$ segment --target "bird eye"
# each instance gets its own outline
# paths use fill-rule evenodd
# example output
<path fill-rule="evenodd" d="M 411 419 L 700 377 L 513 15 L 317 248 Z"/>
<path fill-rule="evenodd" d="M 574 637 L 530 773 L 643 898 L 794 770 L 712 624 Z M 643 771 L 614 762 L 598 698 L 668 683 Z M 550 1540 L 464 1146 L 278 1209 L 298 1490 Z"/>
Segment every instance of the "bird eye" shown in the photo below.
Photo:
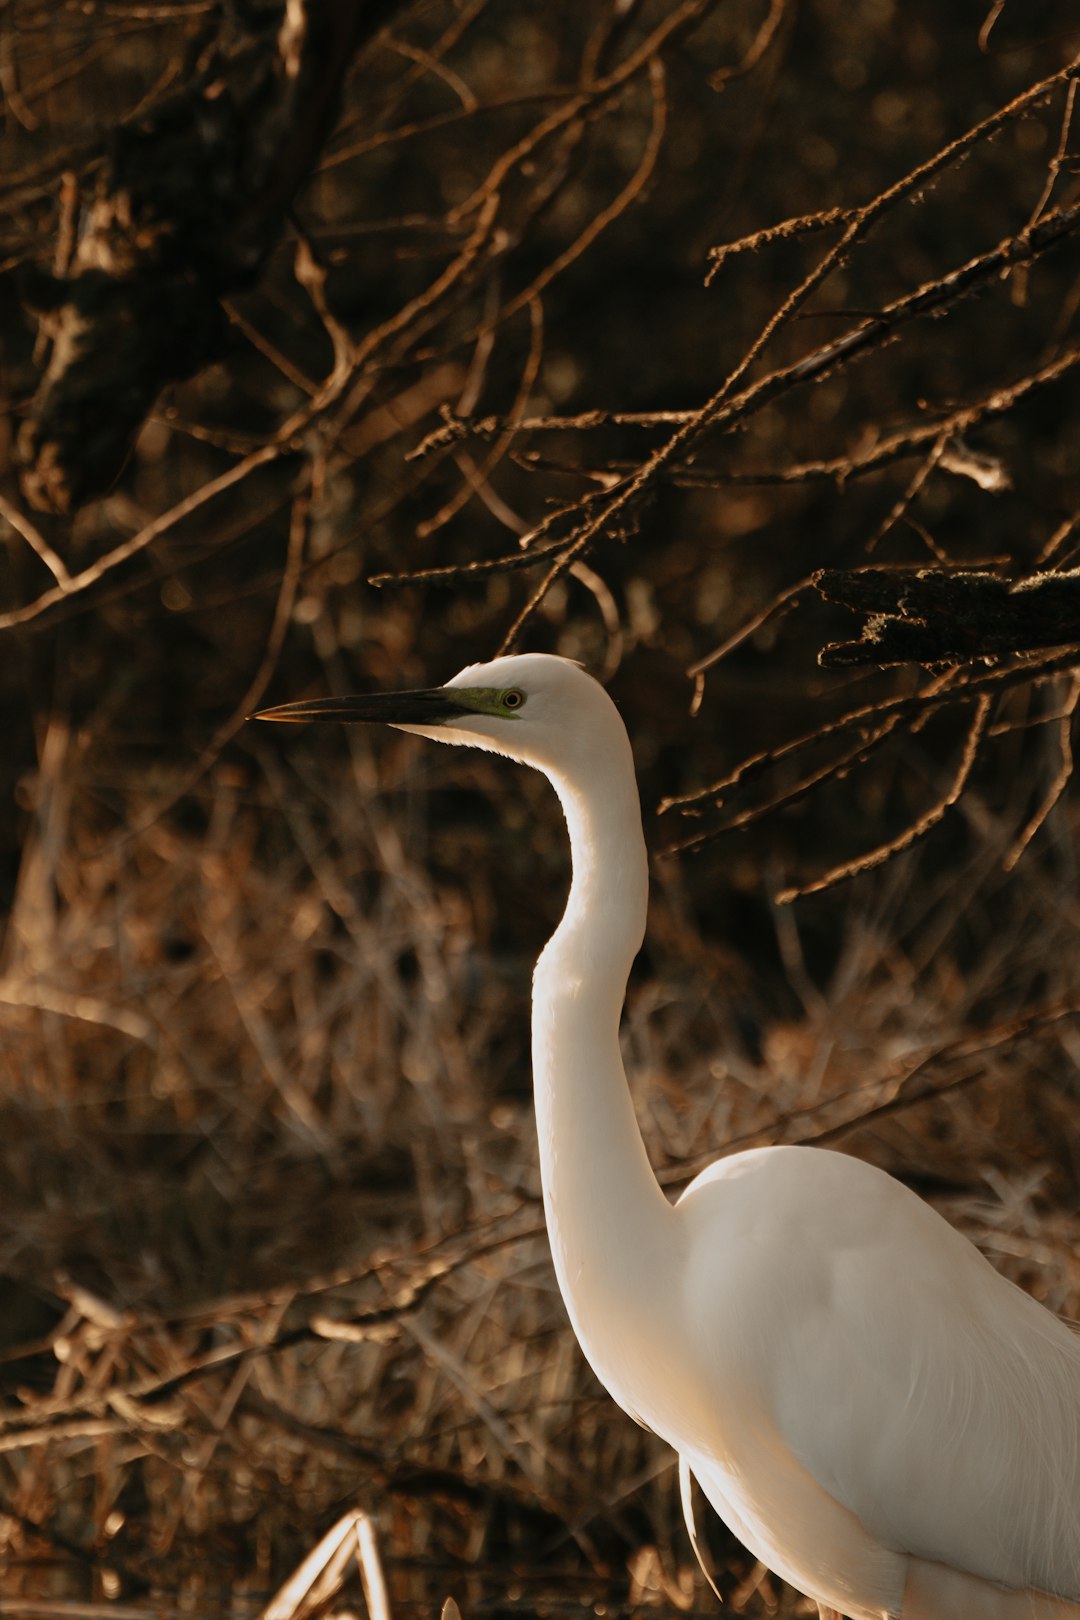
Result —
<path fill-rule="evenodd" d="M 521 707 L 524 702 L 524 694 L 520 691 L 516 689 L 511 689 L 504 693 L 502 699 L 502 704 L 504 708 L 513 710 Z"/>

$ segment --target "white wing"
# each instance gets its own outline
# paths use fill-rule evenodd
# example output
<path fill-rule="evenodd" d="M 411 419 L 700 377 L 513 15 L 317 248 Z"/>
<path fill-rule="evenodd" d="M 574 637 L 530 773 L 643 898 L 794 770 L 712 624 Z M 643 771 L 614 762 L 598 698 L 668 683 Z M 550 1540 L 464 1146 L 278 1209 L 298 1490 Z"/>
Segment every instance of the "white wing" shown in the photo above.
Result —
<path fill-rule="evenodd" d="M 694 1471 L 712 1496 L 704 1465 L 711 1459 L 714 1479 L 756 1498 L 753 1435 L 776 1473 L 803 1474 L 859 1525 L 881 1552 L 907 1554 L 1015 1588 L 1033 1588 L 1080 1600 L 1080 1339 L 1042 1307 L 998 1275 L 974 1247 L 920 1199 L 889 1176 L 844 1155 L 812 1149 L 778 1148 L 738 1155 L 713 1167 L 688 1188 L 680 1205 L 690 1241 L 687 1310 L 699 1333 L 694 1360 L 710 1370 L 717 1421 L 713 1434 L 699 1437 Z M 797 1526 L 775 1526 L 781 1547 L 798 1546 Z"/>

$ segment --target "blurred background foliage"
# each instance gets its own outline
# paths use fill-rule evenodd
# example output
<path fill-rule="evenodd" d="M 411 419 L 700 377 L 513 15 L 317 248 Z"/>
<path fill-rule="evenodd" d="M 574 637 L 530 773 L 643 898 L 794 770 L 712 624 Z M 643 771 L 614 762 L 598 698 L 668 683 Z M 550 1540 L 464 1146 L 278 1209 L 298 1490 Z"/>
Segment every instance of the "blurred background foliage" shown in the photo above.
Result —
<path fill-rule="evenodd" d="M 710 250 L 796 216 L 860 208 L 1042 80 L 1060 77 L 879 214 L 732 387 L 786 368 L 1076 200 L 1072 8 L 1059 0 L 941 6 L 926 0 L 734 0 L 713 4 L 435 0 L 376 9 L 324 70 L 343 80 L 336 122 L 291 105 L 270 177 L 295 141 L 311 161 L 255 249 L 238 251 L 249 137 L 288 75 L 248 67 L 288 56 L 278 4 L 10 1 L 0 10 L 2 455 L 3 950 L 0 994 L 3 1591 L 26 1598 L 159 1595 L 196 1613 L 252 1612 L 347 1502 L 375 1514 L 395 1609 L 428 1612 L 452 1589 L 466 1610 L 710 1606 L 681 1528 L 671 1458 L 609 1403 L 579 1358 L 555 1292 L 540 1223 L 528 1066 L 529 966 L 561 910 L 568 864 L 556 803 L 541 780 L 394 735 L 268 733 L 242 724 L 252 707 L 309 693 L 429 684 L 497 651 L 525 608 L 517 644 L 579 658 L 611 685 L 635 745 L 656 870 L 650 932 L 628 994 L 626 1053 L 652 1161 L 673 1186 L 730 1144 L 834 1140 L 908 1179 L 1053 1308 L 1078 1313 L 1080 1248 L 1075 814 L 1066 791 L 1013 865 L 1022 829 L 1067 779 L 1073 674 L 996 695 L 965 791 L 922 841 L 872 873 L 782 908 L 776 896 L 908 829 L 947 792 L 972 712 L 948 710 L 901 729 L 874 756 L 686 857 L 658 853 L 716 818 L 654 813 L 851 708 L 922 689 L 925 674 L 818 668 L 818 649 L 859 627 L 808 590 L 733 646 L 697 694 L 687 673 L 820 567 L 988 562 L 1012 577 L 1069 563 L 1080 499 L 1075 378 L 1080 269 L 1070 237 L 805 383 L 796 377 L 725 431 L 702 432 L 573 554 L 582 527 L 721 386 L 843 227 L 793 234 L 726 258 L 706 286 Z M 69 484 L 42 480 L 40 422 L 90 253 L 104 283 L 126 274 L 138 316 L 71 417 Z M 102 471 L 99 437 L 161 326 L 173 366 L 118 468 Z M 736 1611 L 797 1614 L 798 1605 L 721 1536 L 717 1552 Z M 928 463 L 932 440 L 864 470 L 877 445 L 981 401 L 968 430 Z M 173 131 L 171 200 L 154 199 L 156 139 Z M 146 165 L 137 207 L 119 184 L 134 129 Z M 185 347 L 189 292 L 221 313 Z M 104 210 L 126 235 L 124 264 L 95 238 Z M 765 799 L 797 781 L 780 758 Z M 371 580 L 442 568 L 438 581 Z"/>

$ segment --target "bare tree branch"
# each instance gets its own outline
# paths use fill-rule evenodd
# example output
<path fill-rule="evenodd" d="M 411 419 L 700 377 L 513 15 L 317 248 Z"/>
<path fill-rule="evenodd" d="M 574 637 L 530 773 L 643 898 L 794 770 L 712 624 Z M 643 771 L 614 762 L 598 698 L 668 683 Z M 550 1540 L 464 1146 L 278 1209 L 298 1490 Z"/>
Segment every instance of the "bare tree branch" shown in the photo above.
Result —
<path fill-rule="evenodd" d="M 354 50 L 394 11 L 396 0 L 352 8 L 321 0 L 302 0 L 302 4 L 232 16 L 191 79 L 149 117 L 131 120 L 114 131 L 110 155 L 83 210 L 74 259 L 63 276 L 27 272 L 23 284 L 27 300 L 46 313 L 54 347 L 51 361 L 20 435 L 21 485 L 28 502 L 40 510 L 66 514 L 113 483 L 151 406 L 167 383 L 188 376 L 218 350 L 224 330 L 219 299 L 253 280 L 283 230 L 287 208 L 311 170 L 333 121 L 343 78 Z"/>

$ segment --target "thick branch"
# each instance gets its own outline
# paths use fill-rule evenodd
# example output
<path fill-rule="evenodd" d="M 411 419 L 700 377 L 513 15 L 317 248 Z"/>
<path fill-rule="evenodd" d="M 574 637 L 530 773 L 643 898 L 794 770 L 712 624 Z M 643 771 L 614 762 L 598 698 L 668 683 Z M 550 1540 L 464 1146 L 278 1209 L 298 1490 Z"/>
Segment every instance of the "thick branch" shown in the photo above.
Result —
<path fill-rule="evenodd" d="M 26 500 L 39 510 L 66 513 L 110 487 L 121 469 L 147 413 L 165 385 L 193 374 L 217 352 L 225 329 L 219 299 L 253 282 L 280 235 L 290 203 L 309 173 L 334 122 L 342 82 L 355 48 L 394 10 L 396 0 L 374 0 L 361 7 L 334 0 L 264 1 L 259 5 L 233 9 L 190 81 L 147 120 L 128 121 L 111 133 L 110 152 L 78 221 L 78 246 L 68 273 L 63 278 L 32 271 L 23 281 L 25 299 L 50 321 L 53 355 L 20 436 L 21 483 Z"/>
<path fill-rule="evenodd" d="M 868 616 L 859 641 L 828 644 L 818 656 L 823 667 L 952 663 L 1080 642 L 1080 570 L 1036 574 L 1017 581 L 986 572 L 944 573 L 935 569 L 904 571 L 866 568 L 854 570 L 822 570 L 813 581 L 824 598 Z"/>

